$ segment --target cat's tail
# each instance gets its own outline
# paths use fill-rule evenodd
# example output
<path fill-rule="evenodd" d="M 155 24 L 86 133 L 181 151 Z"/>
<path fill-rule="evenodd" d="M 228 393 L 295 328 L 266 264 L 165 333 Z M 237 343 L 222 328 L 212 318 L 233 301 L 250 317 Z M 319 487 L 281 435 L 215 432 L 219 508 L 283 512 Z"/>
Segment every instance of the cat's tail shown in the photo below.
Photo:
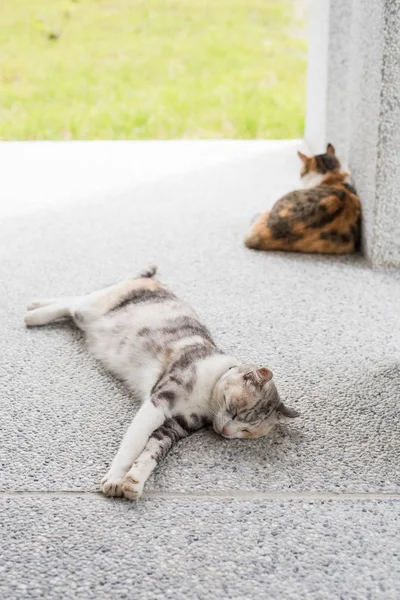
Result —
<path fill-rule="evenodd" d="M 138 277 L 143 278 L 153 278 L 157 271 L 157 265 L 150 265 L 146 268 L 139 272 Z"/>

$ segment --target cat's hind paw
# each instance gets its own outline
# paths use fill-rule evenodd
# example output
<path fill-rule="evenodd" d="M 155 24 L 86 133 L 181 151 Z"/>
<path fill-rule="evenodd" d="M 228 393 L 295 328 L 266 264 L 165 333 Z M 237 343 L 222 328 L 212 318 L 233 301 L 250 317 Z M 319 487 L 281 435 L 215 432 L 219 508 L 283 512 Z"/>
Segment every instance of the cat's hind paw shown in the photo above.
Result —
<path fill-rule="evenodd" d="M 138 500 L 141 496 L 143 492 L 144 484 L 141 479 L 138 473 L 133 473 L 129 472 L 125 477 L 122 483 L 122 488 L 124 497 L 131 500 Z"/>
<path fill-rule="evenodd" d="M 33 299 L 35 300 L 31 300 L 27 305 L 27 311 L 30 311 L 39 308 L 41 308 L 50 304 L 50 301 L 38 299 Z"/>
<path fill-rule="evenodd" d="M 100 488 L 103 494 L 109 497 L 119 497 L 123 496 L 123 491 L 122 486 L 123 478 L 113 476 L 112 473 L 108 473 L 101 481 Z"/>

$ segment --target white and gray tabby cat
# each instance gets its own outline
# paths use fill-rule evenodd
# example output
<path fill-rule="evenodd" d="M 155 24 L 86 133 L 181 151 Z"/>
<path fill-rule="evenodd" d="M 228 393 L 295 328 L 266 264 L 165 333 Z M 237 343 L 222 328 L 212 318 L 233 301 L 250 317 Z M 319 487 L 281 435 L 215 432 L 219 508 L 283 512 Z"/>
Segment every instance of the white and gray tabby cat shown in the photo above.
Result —
<path fill-rule="evenodd" d="M 157 267 L 151 267 L 138 276 L 89 295 L 76 297 L 32 301 L 24 320 L 27 326 L 40 326 L 68 317 L 72 318 L 76 325 L 85 332 L 89 349 L 111 372 L 121 378 L 143 402 L 128 430 L 110 469 L 101 482 L 101 490 L 108 496 L 123 496 L 134 500 L 141 496 L 145 482 L 158 463 L 178 440 L 210 424 L 217 433 L 227 438 L 256 438 L 267 435 L 275 424 L 286 421 L 298 416 L 297 412 L 285 406 L 280 399 L 269 369 L 243 364 L 217 348 L 207 329 L 202 325 L 193 309 L 174 295 L 168 288 L 152 278 Z"/>

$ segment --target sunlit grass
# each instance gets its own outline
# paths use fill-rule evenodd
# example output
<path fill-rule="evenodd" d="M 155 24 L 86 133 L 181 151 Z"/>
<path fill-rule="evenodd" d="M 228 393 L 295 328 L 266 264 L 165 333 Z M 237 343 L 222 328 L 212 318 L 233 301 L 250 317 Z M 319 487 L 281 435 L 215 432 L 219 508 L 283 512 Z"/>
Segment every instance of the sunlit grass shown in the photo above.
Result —
<path fill-rule="evenodd" d="M 63 2 L 56 0 L 12 0 L 0 3 L 0 139 L 113 139 L 220 138 L 286 138 L 302 136 L 305 99 L 306 39 L 304 22 L 295 17 L 296 0 L 83 0 Z"/>

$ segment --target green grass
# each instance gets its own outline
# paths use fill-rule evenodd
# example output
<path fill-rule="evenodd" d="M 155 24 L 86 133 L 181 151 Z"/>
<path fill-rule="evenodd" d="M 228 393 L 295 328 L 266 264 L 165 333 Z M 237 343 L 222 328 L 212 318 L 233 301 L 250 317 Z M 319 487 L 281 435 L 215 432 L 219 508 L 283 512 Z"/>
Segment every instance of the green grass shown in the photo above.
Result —
<path fill-rule="evenodd" d="M 300 0 L 75 0 L 7 0 L 0 3 L 0 140 L 38 139 L 158 139 L 181 138 L 289 138 L 302 136 L 305 103 L 306 35 L 304 21 L 296 18 L 294 7 Z"/>

